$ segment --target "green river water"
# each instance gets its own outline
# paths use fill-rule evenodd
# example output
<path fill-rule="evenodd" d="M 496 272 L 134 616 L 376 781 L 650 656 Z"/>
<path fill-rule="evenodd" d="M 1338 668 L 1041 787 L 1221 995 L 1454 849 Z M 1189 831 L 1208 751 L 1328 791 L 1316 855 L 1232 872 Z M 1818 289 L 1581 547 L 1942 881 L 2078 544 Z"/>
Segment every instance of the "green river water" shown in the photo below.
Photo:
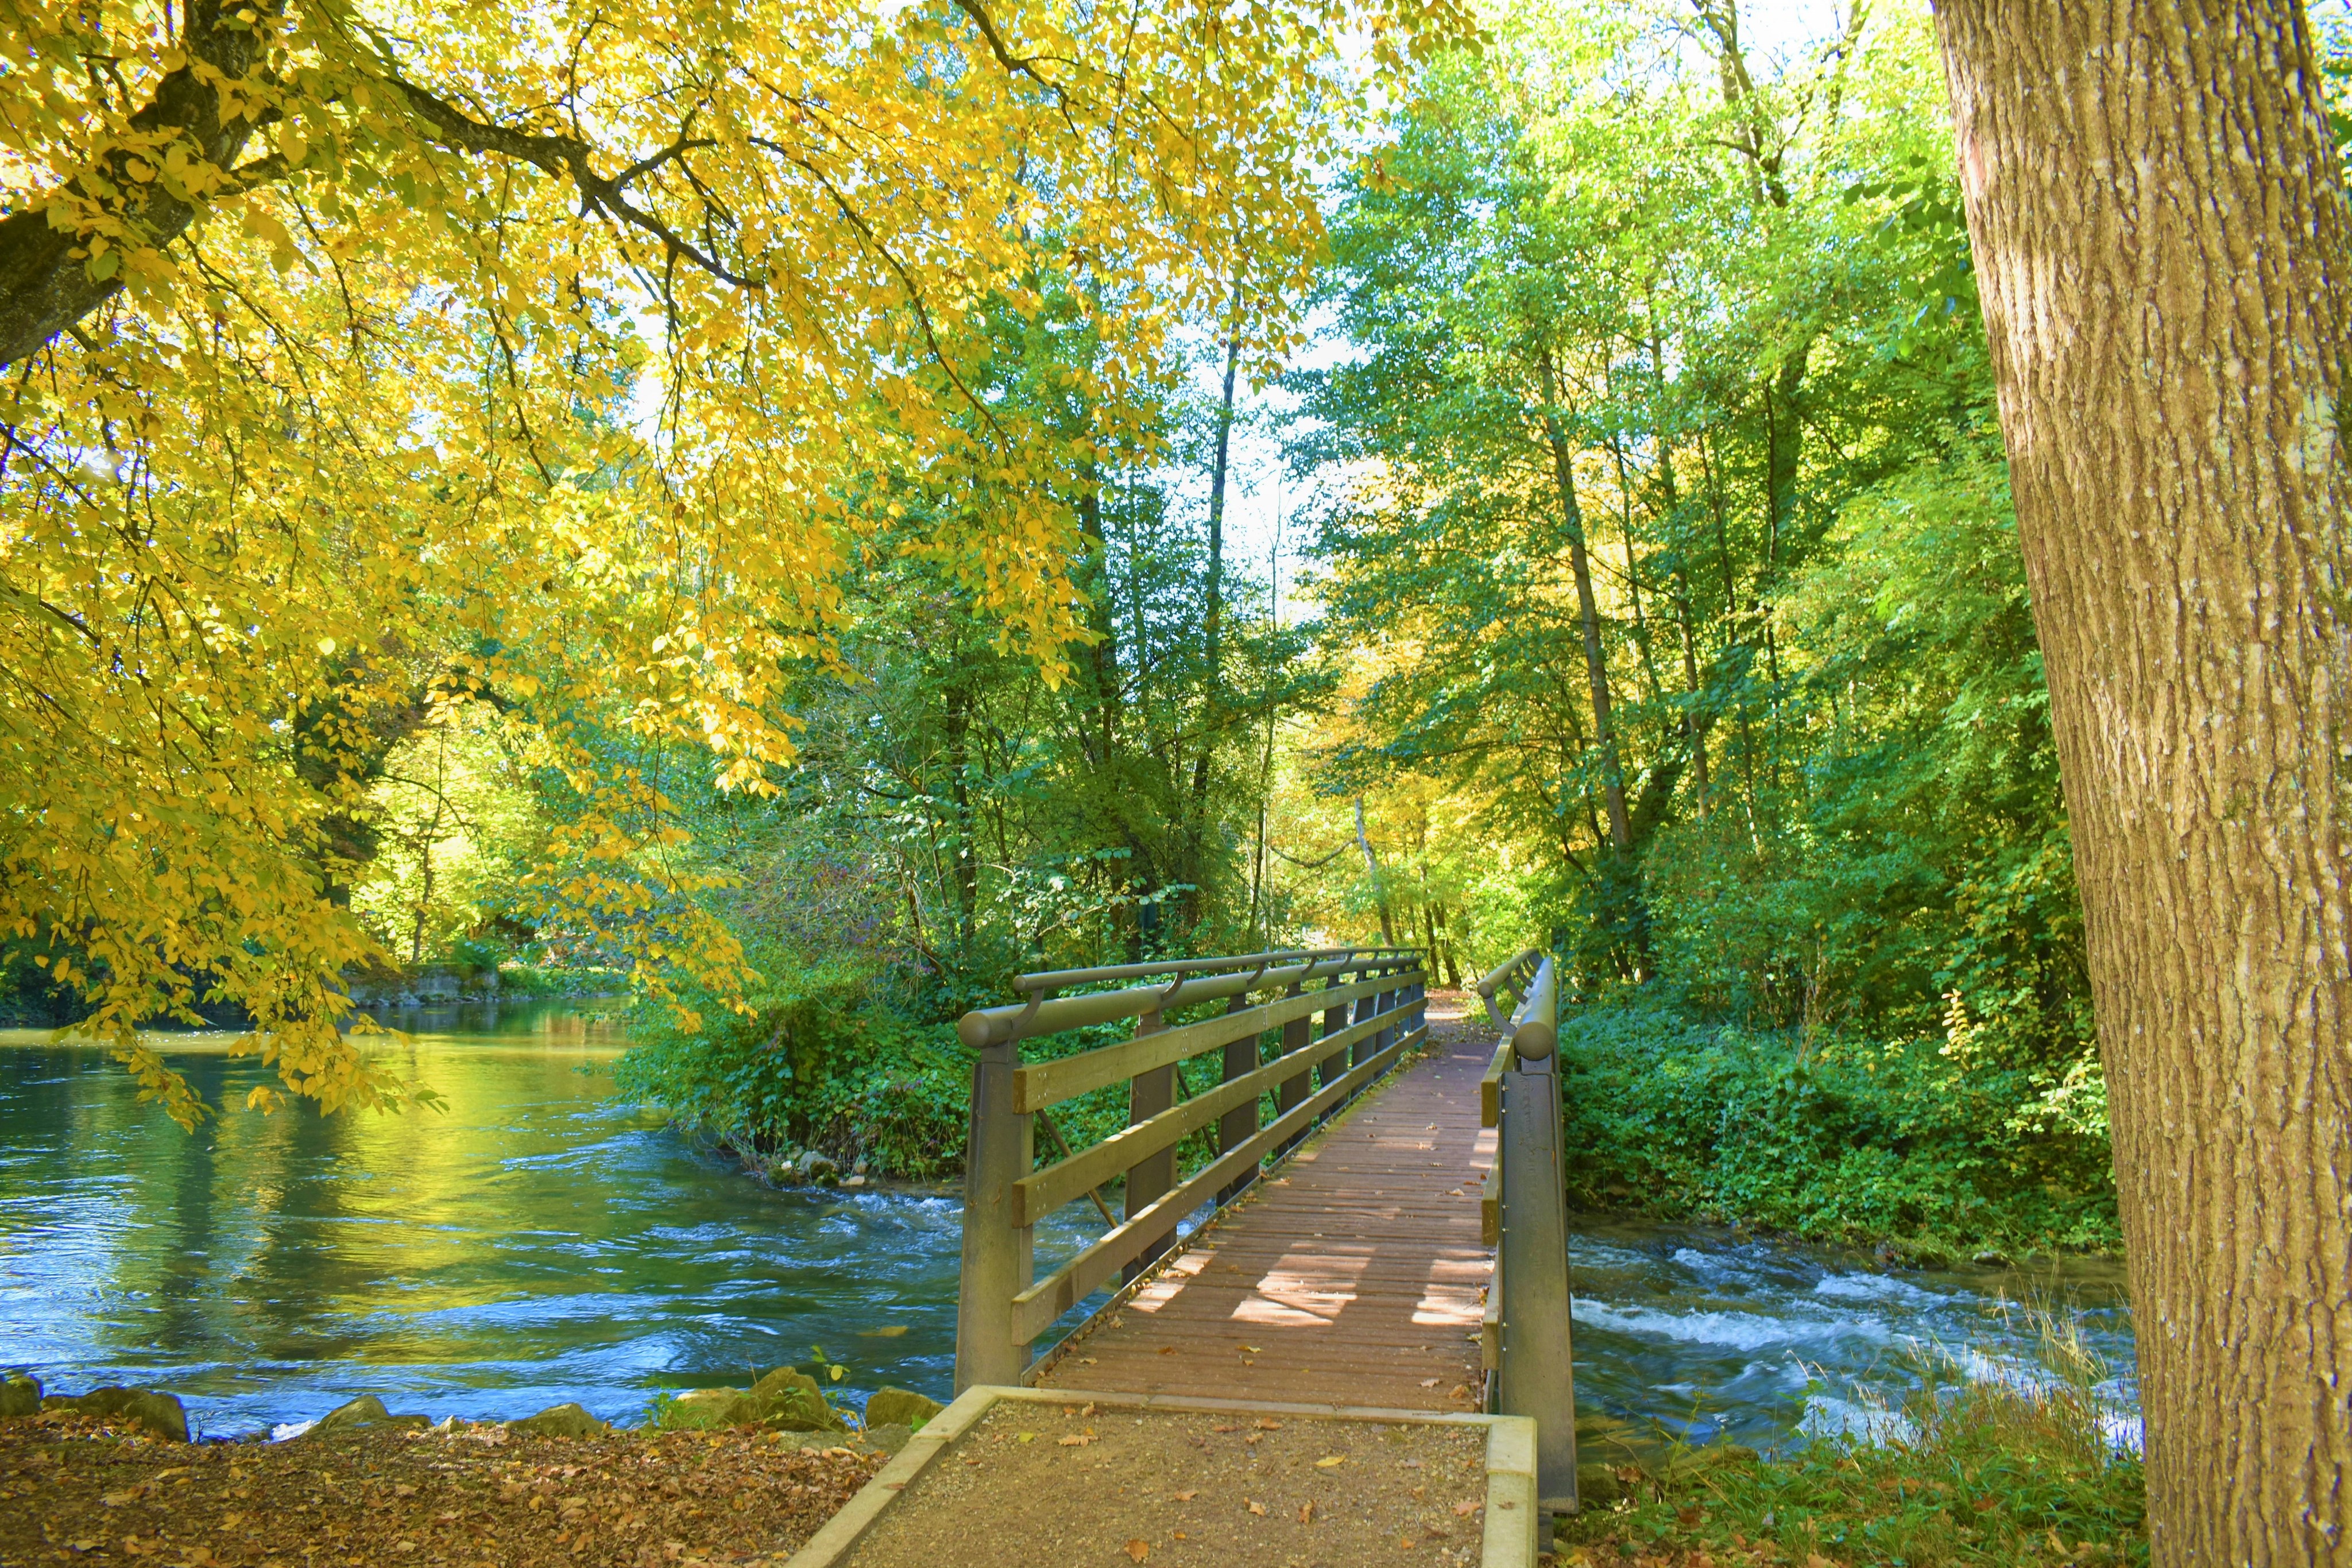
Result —
<path fill-rule="evenodd" d="M 775 1190 L 614 1097 L 609 1067 L 625 1041 L 591 1009 L 543 1004 L 411 1016 L 399 1063 L 443 1094 L 446 1111 L 402 1115 L 229 1113 L 191 1135 L 159 1115 L 101 1051 L 51 1044 L 45 1032 L 0 1030 L 0 1364 L 29 1367 L 66 1392 L 100 1382 L 143 1383 L 179 1393 L 204 1430 L 223 1436 L 304 1421 L 362 1392 L 429 1416 L 512 1417 L 571 1399 L 612 1420 L 637 1419 L 658 1390 L 733 1383 L 822 1348 L 849 1368 L 849 1394 L 892 1383 L 946 1397 L 951 1379 L 961 1200 L 954 1189 Z M 2119 1368 L 2108 1389 L 2119 1440 L 2136 1437 L 2128 1317 L 2116 1269 L 2091 1263 L 2055 1277 L 1876 1271 L 1847 1259 L 1690 1228 L 1590 1221 L 1574 1237 L 1579 1401 L 1691 1433 L 1771 1444 L 1798 1430 L 1885 1430 L 1876 1406 L 1916 1377 L 1925 1350 L 1954 1378 L 2032 1379 L 2031 1334 L 2002 1305 L 2029 1289 L 2060 1289 L 2090 1341 Z M 211 1103 L 234 1102 L 265 1070 L 226 1058 L 220 1040 L 180 1036 L 164 1043 Z M 1040 1266 L 1080 1244 L 1091 1211 L 1074 1207 L 1039 1237 Z"/>

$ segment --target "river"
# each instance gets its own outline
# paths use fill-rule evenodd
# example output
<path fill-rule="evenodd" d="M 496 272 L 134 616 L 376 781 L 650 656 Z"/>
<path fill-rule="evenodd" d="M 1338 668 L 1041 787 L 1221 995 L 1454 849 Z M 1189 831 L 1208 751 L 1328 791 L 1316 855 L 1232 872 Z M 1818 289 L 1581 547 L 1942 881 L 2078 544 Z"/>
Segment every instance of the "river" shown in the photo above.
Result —
<path fill-rule="evenodd" d="M 399 1063 L 442 1093 L 445 1110 L 400 1115 L 228 1113 L 191 1136 L 161 1116 L 101 1051 L 50 1044 L 42 1031 L 0 1031 L 0 1362 L 32 1368 L 66 1391 L 101 1382 L 143 1383 L 179 1392 L 203 1431 L 226 1436 L 306 1419 L 362 1392 L 429 1416 L 512 1417 L 571 1399 L 612 1420 L 637 1419 L 657 1390 L 735 1383 L 822 1347 L 857 1391 L 894 1383 L 945 1396 L 951 1380 L 960 1213 L 953 1189 L 893 1186 L 867 1192 L 772 1189 L 614 1096 L 609 1068 L 625 1041 L 590 1009 L 530 1004 L 411 1016 Z M 1579 1404 L 1690 1435 L 1777 1446 L 1800 1430 L 1883 1431 L 1883 1410 L 1931 1361 L 1948 1377 L 2032 1378 L 2038 1330 L 2013 1302 L 2049 1301 L 2119 1374 L 2105 1386 L 2119 1440 L 2136 1440 L 2129 1316 L 2118 1268 L 2093 1260 L 2055 1271 L 1883 1272 L 1851 1258 L 1702 1228 L 1587 1219 L 1577 1220 L 1573 1243 Z M 234 1100 L 266 1073 L 204 1036 L 161 1042 L 210 1103 Z M 1076 1247 L 1082 1210 L 1039 1239 L 1041 1260 Z"/>

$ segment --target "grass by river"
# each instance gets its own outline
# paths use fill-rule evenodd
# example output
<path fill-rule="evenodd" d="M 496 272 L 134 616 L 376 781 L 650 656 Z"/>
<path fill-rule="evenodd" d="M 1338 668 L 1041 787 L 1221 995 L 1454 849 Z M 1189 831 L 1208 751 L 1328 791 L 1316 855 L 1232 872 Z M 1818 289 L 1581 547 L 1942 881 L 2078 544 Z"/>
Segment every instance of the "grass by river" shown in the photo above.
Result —
<path fill-rule="evenodd" d="M 2041 1314 L 2042 1364 L 2022 1375 L 1940 1388 L 1930 1368 L 1919 1393 L 1879 1409 L 1875 1429 L 1855 1437 L 1822 1437 L 1767 1459 L 1735 1444 L 1673 1450 L 1651 1463 L 1616 1467 L 1589 1489 L 1585 1511 L 1561 1524 L 1559 1568 L 1614 1568 L 1630 1561 L 1659 1568 L 1730 1568 L 1730 1564 L 1883 1565 L 1886 1568 L 2013 1568 L 2020 1564 L 2144 1564 L 2148 1561 L 2144 1469 L 2137 1450 L 2119 1444 L 2116 1411 L 2101 1391 L 2111 1370 L 2062 1317 Z"/>

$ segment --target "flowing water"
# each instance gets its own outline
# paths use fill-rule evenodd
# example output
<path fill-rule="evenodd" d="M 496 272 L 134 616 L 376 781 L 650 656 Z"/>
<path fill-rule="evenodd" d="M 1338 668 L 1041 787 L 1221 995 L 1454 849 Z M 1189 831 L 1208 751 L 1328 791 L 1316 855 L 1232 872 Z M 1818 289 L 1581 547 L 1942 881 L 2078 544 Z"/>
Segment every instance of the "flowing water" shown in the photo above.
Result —
<path fill-rule="evenodd" d="M 0 1030 L 0 1364 L 28 1366 L 68 1392 L 102 1381 L 154 1385 L 181 1394 L 205 1431 L 225 1435 L 306 1419 L 362 1392 L 431 1416 L 515 1416 L 571 1399 L 610 1419 L 635 1420 L 658 1390 L 733 1383 L 823 1347 L 857 1391 L 894 1383 L 946 1396 L 951 1376 L 960 1228 L 954 1191 L 898 1187 L 865 1192 L 771 1189 L 613 1097 L 609 1068 L 625 1041 L 590 1011 L 543 1004 L 415 1015 L 400 1064 L 442 1093 L 445 1111 L 401 1115 L 229 1113 L 191 1136 L 161 1117 L 101 1051 Z M 1697 1228 L 1580 1223 L 1574 1250 L 1579 1403 L 1692 1436 L 1777 1444 L 1797 1430 L 1885 1431 L 1884 1406 L 1920 1375 L 1922 1346 L 1948 1349 L 1946 1376 L 2032 1380 L 2036 1329 L 2002 1307 L 2030 1293 L 2052 1301 L 2117 1368 L 2129 1367 L 2131 1331 L 2118 1270 L 2081 1263 L 2059 1275 L 1885 1273 L 1834 1256 Z M 266 1072 L 201 1036 L 161 1042 L 212 1103 L 236 1099 Z M 2120 1377 L 2105 1387 L 2121 1439 L 2133 1437 L 2132 1386 Z M 1040 1236 L 1040 1263 L 1079 1244 L 1076 1228 Z"/>

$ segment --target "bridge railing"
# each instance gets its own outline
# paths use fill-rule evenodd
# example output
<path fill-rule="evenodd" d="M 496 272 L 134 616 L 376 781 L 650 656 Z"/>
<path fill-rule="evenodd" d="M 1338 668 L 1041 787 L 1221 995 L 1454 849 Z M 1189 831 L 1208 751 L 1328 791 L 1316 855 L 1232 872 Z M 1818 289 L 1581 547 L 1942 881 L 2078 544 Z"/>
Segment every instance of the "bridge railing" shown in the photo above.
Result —
<path fill-rule="evenodd" d="M 1536 1418 L 1538 1504 L 1555 1512 L 1573 1512 L 1578 1508 L 1574 1398 L 1558 1044 L 1557 977 L 1552 958 L 1531 948 L 1488 974 L 1476 986 L 1500 1039 L 1480 1090 L 1484 1124 L 1497 1129 L 1496 1150 L 1481 1203 L 1484 1239 L 1496 1250 L 1482 1334 L 1489 1411 Z"/>
<path fill-rule="evenodd" d="M 1220 1206 L 1240 1196 L 1276 1155 L 1381 1075 L 1424 1037 L 1425 974 L 1418 953 L 1391 948 L 1327 948 L 1021 975 L 1013 984 L 1024 1001 L 966 1013 L 959 1035 L 977 1054 L 971 1101 L 955 1385 L 1022 1383 L 1031 1372 L 1030 1345 L 1068 1311 L 1113 1279 L 1130 1281 L 1178 1241 L 1180 1224 L 1212 1198 Z M 1090 1197 L 1107 1230 L 1042 1280 L 1034 1277 L 1034 1226 L 1064 1205 Z M 1083 1149 L 1069 1144 L 1052 1107 L 1121 1082 L 1127 1084 L 1128 1125 Z M 1132 1018 L 1137 1021 L 1130 1040 L 1074 1053 L 1024 1061 L 1023 1041 Z M 1213 1125 L 1216 1156 L 1189 1176 L 1178 1170 L 1179 1143 Z M 1214 1086 L 1192 1091 L 1181 1064 L 1215 1051 Z M 1188 1022 L 1170 1022 L 1181 1010 L 1223 999 L 1226 1012 Z M 1115 1217 L 1104 1188 L 1123 1177 L 1122 1213 Z M 1269 1057 L 1260 1040 L 1277 1030 L 1280 1043 Z"/>

